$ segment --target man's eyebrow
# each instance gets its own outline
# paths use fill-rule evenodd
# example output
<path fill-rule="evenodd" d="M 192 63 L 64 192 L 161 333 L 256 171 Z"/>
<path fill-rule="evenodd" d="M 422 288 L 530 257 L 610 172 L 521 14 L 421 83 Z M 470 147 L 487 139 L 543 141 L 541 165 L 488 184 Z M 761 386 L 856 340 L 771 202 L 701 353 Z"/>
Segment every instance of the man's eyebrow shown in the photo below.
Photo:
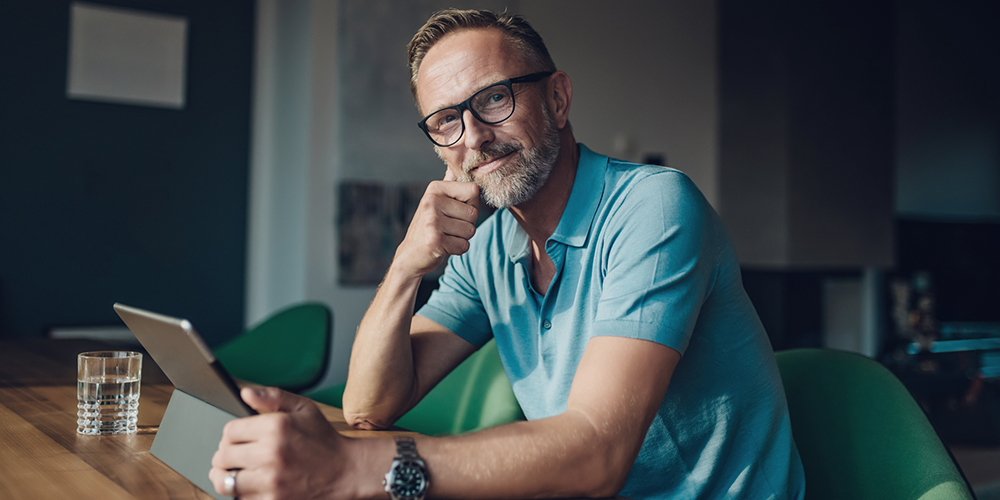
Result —
<path fill-rule="evenodd" d="M 494 84 L 487 84 L 486 86 L 480 87 L 471 93 L 462 98 L 458 101 L 450 104 L 440 105 L 432 109 L 427 115 L 431 114 L 435 112 L 455 106 L 456 106 L 468 99 L 473 95 L 484 89 L 489 87 Z"/>
<path fill-rule="evenodd" d="M 420 114 L 425 117 L 435 112 L 458 105 L 468 99 L 473 95 L 478 92 L 503 81 L 517 77 L 505 76 L 501 74 L 495 74 L 485 83 L 478 86 L 474 90 L 463 97 L 459 101 L 452 103 L 439 105 L 435 107 L 428 107 L 428 111 L 422 110 L 418 103 L 417 107 Z M 457 84 L 449 82 L 448 87 L 455 87 Z"/>

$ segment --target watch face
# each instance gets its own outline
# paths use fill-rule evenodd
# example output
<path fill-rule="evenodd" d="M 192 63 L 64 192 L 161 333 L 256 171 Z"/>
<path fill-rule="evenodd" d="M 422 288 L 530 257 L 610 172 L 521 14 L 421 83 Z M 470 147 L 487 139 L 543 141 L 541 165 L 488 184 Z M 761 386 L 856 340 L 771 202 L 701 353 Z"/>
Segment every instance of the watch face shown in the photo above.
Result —
<path fill-rule="evenodd" d="M 409 461 L 401 461 L 393 467 L 391 478 L 391 484 L 388 485 L 396 496 L 403 498 L 418 498 L 422 496 L 426 490 L 427 486 L 426 477 L 423 468 L 417 463 Z"/>

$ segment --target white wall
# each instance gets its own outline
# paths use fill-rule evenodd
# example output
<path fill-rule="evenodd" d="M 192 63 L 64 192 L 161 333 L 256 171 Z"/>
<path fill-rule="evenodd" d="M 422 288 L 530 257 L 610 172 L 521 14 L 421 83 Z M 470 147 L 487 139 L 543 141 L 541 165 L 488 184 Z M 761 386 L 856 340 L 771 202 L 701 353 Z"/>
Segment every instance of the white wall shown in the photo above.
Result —
<path fill-rule="evenodd" d="M 258 0 L 257 53 L 256 58 L 247 281 L 247 324 L 253 324 L 285 306 L 299 301 L 312 300 L 328 304 L 334 312 L 334 339 L 328 380 L 341 381 L 346 378 L 346 367 L 354 332 L 364 310 L 374 294 L 374 288 L 346 289 L 336 284 L 334 216 L 336 179 L 340 179 L 338 73 L 338 2 L 318 0 Z"/>
<path fill-rule="evenodd" d="M 310 41 L 307 30 L 298 29 L 309 24 L 309 1 L 294 1 L 258 0 L 257 7 L 256 43 L 248 222 L 247 294 L 246 324 L 254 324 L 282 306 L 304 299 L 306 228 L 302 215 L 306 210 L 304 193 L 309 167 L 309 145 L 307 140 L 310 120 L 308 93 L 310 88 Z"/>
<path fill-rule="evenodd" d="M 545 39 L 558 67 L 569 73 L 575 87 L 571 119 L 578 139 L 597 151 L 636 161 L 645 153 L 666 153 L 670 165 L 688 173 L 714 203 L 716 195 L 716 116 L 715 3 L 696 0 L 609 2 L 556 0 L 544 2 L 422 0 L 414 3 L 383 0 L 258 0 L 258 16 L 247 282 L 247 321 L 250 325 L 288 304 L 313 299 L 329 304 L 335 316 L 333 356 L 323 385 L 344 381 L 354 332 L 375 291 L 374 286 L 344 287 L 337 283 L 336 254 L 336 187 L 341 181 L 426 182 L 441 176 L 444 168 L 415 124 L 418 119 L 408 89 L 405 47 L 411 36 L 434 10 L 447 7 L 504 9 L 524 14 Z M 614 144 L 623 137 L 632 146 L 624 149 Z"/>

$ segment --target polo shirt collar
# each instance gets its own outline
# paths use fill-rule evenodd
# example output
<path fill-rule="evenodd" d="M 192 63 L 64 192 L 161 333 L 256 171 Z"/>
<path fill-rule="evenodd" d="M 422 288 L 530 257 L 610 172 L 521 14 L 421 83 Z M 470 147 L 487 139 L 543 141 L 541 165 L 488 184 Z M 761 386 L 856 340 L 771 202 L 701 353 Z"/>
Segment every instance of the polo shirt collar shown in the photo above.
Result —
<path fill-rule="evenodd" d="M 595 153 L 579 142 L 579 158 L 576 175 L 570 197 L 557 226 L 550 239 L 569 246 L 583 247 L 586 243 L 593 225 L 593 221 L 603 194 L 608 157 Z M 503 214 L 510 223 L 506 236 L 508 257 L 514 262 L 526 257 L 528 250 L 528 236 L 508 212 Z"/>
<path fill-rule="evenodd" d="M 579 161 L 572 191 L 559 223 L 550 239 L 574 247 L 583 247 L 586 243 L 593 225 L 593 221 L 602 198 L 608 161 L 608 157 L 595 153 L 584 145 L 578 143 L 579 151 Z"/>

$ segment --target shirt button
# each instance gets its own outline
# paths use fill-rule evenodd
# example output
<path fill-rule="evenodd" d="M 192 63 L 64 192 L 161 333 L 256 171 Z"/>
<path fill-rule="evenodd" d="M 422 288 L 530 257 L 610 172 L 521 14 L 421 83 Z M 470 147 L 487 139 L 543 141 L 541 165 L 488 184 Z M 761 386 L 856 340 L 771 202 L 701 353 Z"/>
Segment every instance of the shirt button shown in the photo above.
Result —
<path fill-rule="evenodd" d="M 546 320 L 544 320 L 542 325 L 544 329 L 549 330 L 547 329 L 551 329 L 552 325 L 550 321 Z"/>

